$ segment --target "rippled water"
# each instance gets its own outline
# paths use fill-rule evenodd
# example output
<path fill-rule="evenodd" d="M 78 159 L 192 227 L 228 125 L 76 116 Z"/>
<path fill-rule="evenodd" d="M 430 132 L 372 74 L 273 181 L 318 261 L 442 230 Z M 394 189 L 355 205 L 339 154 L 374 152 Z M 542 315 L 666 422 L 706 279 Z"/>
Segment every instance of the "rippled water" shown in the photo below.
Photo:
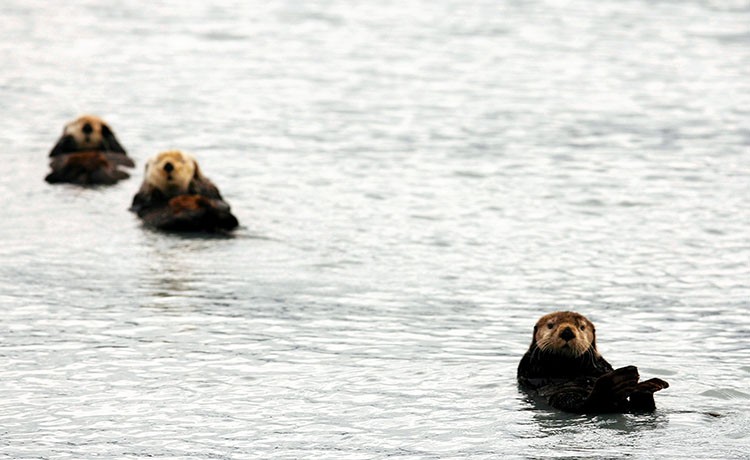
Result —
<path fill-rule="evenodd" d="M 105 5 L 95 1 L 6 0 L 0 6 L 1 122 L 0 328 L 0 455 L 4 458 L 512 458 L 747 458 L 750 431 L 750 4 L 746 1 L 585 1 L 211 2 Z M 666 378 L 672 386 L 658 395 L 654 415 L 577 417 L 534 407 L 515 386 L 515 366 L 530 342 L 533 323 L 543 313 L 562 308 L 577 309 L 597 323 L 600 351 L 615 365 L 638 364 L 642 375 Z M 180 237 L 145 230 L 127 209 L 148 157 L 173 146 L 194 153 L 244 224 L 234 238 Z M 46 185 L 47 154 L 67 121 L 89 111 L 107 119 L 138 164 L 132 178 L 114 187 L 86 189 Z"/>

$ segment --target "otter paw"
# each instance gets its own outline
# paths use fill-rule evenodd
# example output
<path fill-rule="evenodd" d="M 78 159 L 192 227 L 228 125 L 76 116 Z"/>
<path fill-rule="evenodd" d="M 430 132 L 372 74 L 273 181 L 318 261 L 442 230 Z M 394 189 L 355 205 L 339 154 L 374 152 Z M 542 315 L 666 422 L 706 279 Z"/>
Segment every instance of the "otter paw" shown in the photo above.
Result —
<path fill-rule="evenodd" d="M 648 380 L 638 383 L 630 396 L 630 410 L 633 412 L 653 412 L 656 408 L 653 394 L 656 392 L 669 387 L 668 382 L 657 378 L 653 378 Z"/>

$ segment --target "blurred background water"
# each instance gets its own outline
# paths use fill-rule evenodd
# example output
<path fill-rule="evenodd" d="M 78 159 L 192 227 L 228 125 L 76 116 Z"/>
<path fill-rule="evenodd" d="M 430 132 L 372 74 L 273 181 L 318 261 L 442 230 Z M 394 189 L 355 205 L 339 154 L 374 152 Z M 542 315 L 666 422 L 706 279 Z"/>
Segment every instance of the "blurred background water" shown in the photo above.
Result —
<path fill-rule="evenodd" d="M 5 0 L 0 5 L 0 198 L 0 328 L 0 458 L 158 458 L 225 459 L 268 458 L 747 458 L 750 420 L 750 1 L 689 1 L 312 1 L 124 2 Z M 597 323 L 600 350 L 614 366 L 638 364 L 642 375 L 664 377 L 672 386 L 658 395 L 655 415 L 573 416 L 535 407 L 517 389 L 514 372 L 538 315 L 558 309 L 576 309 Z M 194 153 L 244 225 L 233 238 L 182 237 L 145 230 L 127 209 L 147 158 L 169 147 Z M 47 155 L 66 123 L 84 112 L 104 116 L 138 165 L 132 178 L 108 189 L 46 185 Z"/>

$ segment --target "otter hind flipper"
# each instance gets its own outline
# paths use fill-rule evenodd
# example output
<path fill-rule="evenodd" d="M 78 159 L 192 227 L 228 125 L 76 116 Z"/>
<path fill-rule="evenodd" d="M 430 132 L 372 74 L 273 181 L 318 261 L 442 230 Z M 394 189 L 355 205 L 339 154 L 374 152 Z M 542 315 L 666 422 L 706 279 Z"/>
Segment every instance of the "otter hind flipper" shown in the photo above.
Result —
<path fill-rule="evenodd" d="M 126 155 L 122 153 L 103 152 L 103 154 L 108 161 L 113 164 L 117 166 L 128 167 L 134 167 L 135 165 L 134 161 Z"/>
<path fill-rule="evenodd" d="M 89 183 L 94 184 L 98 184 L 109 185 L 117 183 L 119 180 L 123 180 L 128 178 L 131 176 L 126 172 L 112 168 L 106 169 L 99 169 L 91 172 L 88 179 Z"/>
<path fill-rule="evenodd" d="M 669 387 L 668 382 L 658 378 L 651 378 L 651 379 L 638 383 L 630 396 L 630 408 L 632 412 L 653 412 L 656 408 L 654 398 L 654 393 L 661 390 Z"/>
<path fill-rule="evenodd" d="M 593 413 L 614 412 L 621 412 L 627 409 L 627 397 L 635 390 L 639 377 L 636 366 L 626 366 L 607 373 L 597 379 L 584 405 L 584 411 Z"/>

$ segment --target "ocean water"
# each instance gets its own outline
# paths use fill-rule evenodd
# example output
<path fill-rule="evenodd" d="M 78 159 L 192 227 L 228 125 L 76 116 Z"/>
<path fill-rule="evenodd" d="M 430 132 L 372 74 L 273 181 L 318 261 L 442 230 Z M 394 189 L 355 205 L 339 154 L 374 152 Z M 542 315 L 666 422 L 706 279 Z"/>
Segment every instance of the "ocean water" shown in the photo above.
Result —
<path fill-rule="evenodd" d="M 5 0 L 0 5 L 0 202 L 0 457 L 9 459 L 486 458 L 749 458 L 750 450 L 750 1 L 494 1 L 310 1 L 124 2 Z M 658 394 L 655 414 L 576 416 L 534 405 L 516 386 L 515 371 L 539 315 L 559 309 L 575 309 L 596 322 L 600 352 L 615 366 L 637 364 L 643 377 L 665 378 L 672 386 Z M 232 237 L 180 236 L 146 230 L 127 210 L 148 158 L 170 147 L 191 152 L 222 192 L 243 226 Z M 130 179 L 108 189 L 46 185 L 47 155 L 66 123 L 84 112 L 104 116 L 137 164 Z"/>

